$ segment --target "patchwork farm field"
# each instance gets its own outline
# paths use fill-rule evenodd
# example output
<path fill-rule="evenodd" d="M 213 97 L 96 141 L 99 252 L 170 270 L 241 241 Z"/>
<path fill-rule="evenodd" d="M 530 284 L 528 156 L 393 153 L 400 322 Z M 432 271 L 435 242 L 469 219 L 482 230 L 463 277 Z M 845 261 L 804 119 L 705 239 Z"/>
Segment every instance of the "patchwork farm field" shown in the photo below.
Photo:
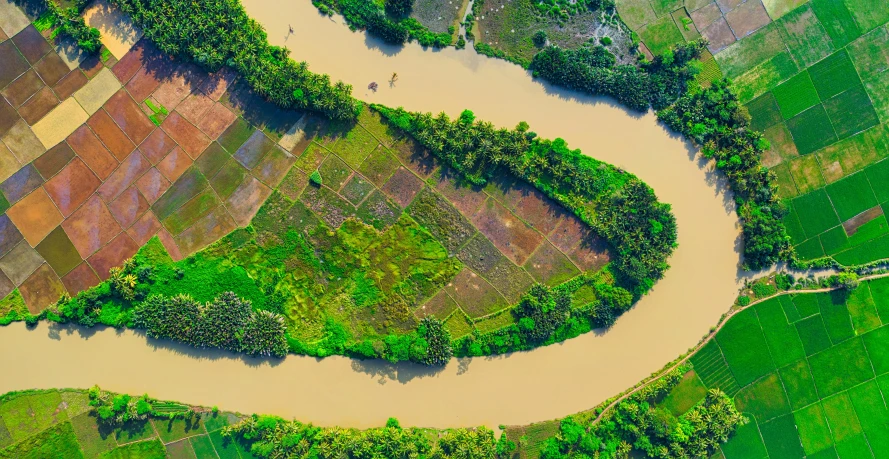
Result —
<path fill-rule="evenodd" d="M 723 1 L 689 0 L 664 3 L 644 0 L 618 0 L 619 13 L 650 49 L 665 49 L 690 38 L 674 31 L 646 36 L 648 28 L 692 29 L 708 40 L 713 59 L 707 61 L 698 80 L 705 84 L 721 74 L 732 79 L 742 102 L 746 104 L 752 119 L 751 126 L 762 132 L 772 145 L 763 162 L 777 175 L 778 192 L 791 209 L 785 221 L 798 255 L 803 261 L 829 256 L 843 265 L 857 265 L 889 257 L 889 231 L 883 211 L 889 198 L 886 194 L 885 156 L 889 155 L 889 110 L 889 58 L 885 52 L 889 43 L 889 7 L 886 3 L 860 0 L 773 0 Z"/>
<path fill-rule="evenodd" d="M 732 397 L 737 408 L 750 420 L 718 451 L 727 459 L 774 458 L 882 458 L 889 452 L 889 406 L 884 401 L 889 385 L 889 279 L 883 278 L 862 283 L 856 290 L 838 290 L 822 293 L 799 293 L 774 297 L 749 307 L 731 318 L 709 343 L 690 358 L 693 368 L 657 405 L 678 416 L 701 401 L 708 389 L 718 388 Z"/>
<path fill-rule="evenodd" d="M 231 290 L 257 308 L 284 316 L 292 347 L 317 354 L 342 353 L 343 341 L 366 344 L 365 354 L 374 355 L 373 340 L 412 332 L 427 315 L 442 320 L 454 340 L 476 333 L 489 334 L 518 323 L 511 311 L 535 283 L 570 293 L 573 308 L 586 314 L 600 303 L 597 291 L 617 283 L 609 268 L 610 248 L 580 219 L 530 185 L 503 173 L 483 185 L 472 185 L 371 108 L 365 108 L 356 122 L 335 122 L 301 112 L 282 110 L 256 96 L 231 72 L 210 73 L 166 57 L 144 38 L 121 56 L 66 62 L 32 24 L 0 43 L 0 62 L 7 62 L 0 102 L 0 197 L 0 298 L 0 317 L 5 323 L 41 314 L 61 297 L 108 292 L 108 281 L 133 276 L 134 297 L 105 303 L 95 322 L 120 327 L 131 321 L 131 303 L 152 296 L 186 294 L 203 303 Z M 42 115 L 32 111 L 38 92 L 47 94 Z M 80 118 L 56 123 L 71 105 Z"/>

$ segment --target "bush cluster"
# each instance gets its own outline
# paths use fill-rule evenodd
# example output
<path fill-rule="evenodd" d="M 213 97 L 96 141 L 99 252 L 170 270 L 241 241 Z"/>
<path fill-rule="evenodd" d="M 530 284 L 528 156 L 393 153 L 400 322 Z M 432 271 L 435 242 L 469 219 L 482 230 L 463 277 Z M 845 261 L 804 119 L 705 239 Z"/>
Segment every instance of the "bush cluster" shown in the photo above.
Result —
<path fill-rule="evenodd" d="M 408 17 L 413 4 L 413 0 L 387 0 L 384 5 L 378 2 L 362 0 L 313 0 L 313 4 L 324 13 L 331 14 L 335 11 L 341 13 L 351 29 L 366 29 L 368 33 L 377 37 L 390 44 L 401 45 L 415 39 L 420 45 L 439 48 L 451 45 L 452 41 L 452 33 L 434 33 L 415 19 Z"/>
<path fill-rule="evenodd" d="M 207 0 L 199 2 L 184 0 L 110 0 L 125 12 L 163 52 L 198 64 L 212 73 L 225 66 L 235 69 L 255 92 L 284 108 L 313 110 L 334 119 L 354 119 L 361 105 L 351 97 L 351 86 L 338 82 L 332 85 L 328 76 L 310 72 L 306 63 L 298 63 L 289 58 L 289 50 L 269 45 L 266 33 L 259 24 L 248 16 L 238 0 Z"/>
<path fill-rule="evenodd" d="M 376 109 L 397 126 L 411 135 L 435 155 L 460 172 L 471 183 L 482 185 L 496 174 L 508 173 L 533 185 L 551 198 L 561 203 L 592 227 L 594 231 L 614 247 L 615 267 L 632 285 L 636 295 L 644 294 L 669 266 L 666 261 L 676 246 L 676 224 L 669 205 L 659 203 L 651 188 L 634 176 L 568 148 L 563 139 L 551 141 L 537 138 L 524 122 L 512 130 L 497 129 L 490 123 L 475 120 L 474 114 L 467 109 L 454 121 L 443 113 L 434 118 L 430 113 L 417 113 L 375 105 Z"/>
<path fill-rule="evenodd" d="M 139 397 L 134 397 L 124 394 L 115 394 L 101 390 L 98 386 L 94 386 L 88 390 L 89 404 L 96 411 L 97 417 L 100 423 L 112 427 L 116 427 L 132 421 L 142 421 L 147 420 L 153 408 L 147 395 Z"/>
<path fill-rule="evenodd" d="M 148 336 L 158 339 L 170 339 L 201 348 L 215 348 L 244 353 L 255 356 L 269 356 L 282 357 L 286 355 L 288 347 L 285 335 L 286 329 L 283 316 L 267 311 L 253 311 L 249 302 L 241 300 L 233 293 L 227 292 L 217 297 L 214 301 L 202 304 L 185 295 L 166 297 L 159 295 L 152 295 L 133 310 L 132 327 L 146 330 Z"/>
<path fill-rule="evenodd" d="M 709 88 L 696 88 L 689 91 L 671 106 L 658 112 L 658 117 L 672 129 L 683 134 L 701 147 L 703 156 L 714 159 L 717 168 L 724 172 L 729 181 L 743 226 L 744 246 L 744 268 L 754 270 L 765 268 L 784 258 L 790 258 L 790 240 L 782 220 L 788 210 L 777 200 L 774 174 L 761 164 L 761 156 L 769 147 L 768 141 L 749 127 L 749 116 L 730 88 L 727 80 L 715 81 Z"/>
<path fill-rule="evenodd" d="M 52 22 L 52 26 L 58 26 L 57 33 L 73 38 L 79 47 L 89 54 L 96 54 L 102 47 L 100 31 L 96 28 L 87 26 L 82 15 L 88 1 L 86 0 L 77 0 L 71 3 L 70 7 L 62 8 L 54 0 L 44 0 L 47 9 L 46 13 Z"/>
<path fill-rule="evenodd" d="M 627 457 L 631 450 L 642 451 L 648 458 L 675 459 L 694 457 L 709 457 L 739 427 L 749 421 L 739 413 L 731 399 L 719 389 L 711 389 L 702 402 L 678 418 L 664 408 L 654 406 L 655 401 L 666 395 L 681 379 L 687 369 L 683 366 L 622 401 L 597 424 L 586 426 L 569 417 L 562 420 L 559 433 L 545 442 L 540 457 L 544 459 L 563 459 L 581 457 L 598 457 L 602 459 L 615 459 Z"/>

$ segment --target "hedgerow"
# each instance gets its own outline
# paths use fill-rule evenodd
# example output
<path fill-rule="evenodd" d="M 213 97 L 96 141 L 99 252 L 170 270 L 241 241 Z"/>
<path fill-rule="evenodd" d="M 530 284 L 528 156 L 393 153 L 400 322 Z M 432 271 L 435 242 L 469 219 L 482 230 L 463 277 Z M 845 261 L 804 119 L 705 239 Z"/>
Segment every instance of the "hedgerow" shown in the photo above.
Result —
<path fill-rule="evenodd" d="M 312 73 L 305 62 L 298 63 L 289 58 L 289 50 L 270 45 L 266 33 L 258 23 L 248 16 L 238 0 L 210 0 L 195 2 L 184 0 L 110 0 L 124 11 L 164 53 L 193 62 L 213 73 L 225 66 L 235 69 L 255 92 L 284 108 L 313 110 L 334 119 L 354 119 L 361 105 L 351 97 L 351 86 L 341 82 L 331 84 L 329 76 Z"/>

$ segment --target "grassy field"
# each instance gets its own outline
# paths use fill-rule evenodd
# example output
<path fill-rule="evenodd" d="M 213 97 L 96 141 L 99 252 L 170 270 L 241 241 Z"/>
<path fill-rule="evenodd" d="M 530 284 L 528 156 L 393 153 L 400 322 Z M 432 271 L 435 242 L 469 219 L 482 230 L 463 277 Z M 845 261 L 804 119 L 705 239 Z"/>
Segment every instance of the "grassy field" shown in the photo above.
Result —
<path fill-rule="evenodd" d="M 707 388 L 720 388 L 732 395 L 737 406 L 751 421 L 716 452 L 727 459 L 776 458 L 883 458 L 889 451 L 889 408 L 884 397 L 889 385 L 889 278 L 863 282 L 855 291 L 839 290 L 826 293 L 800 293 L 772 298 L 748 308 L 731 318 L 711 341 L 690 358 L 694 368 L 658 405 L 678 415 L 702 400 Z"/>
<path fill-rule="evenodd" d="M 173 458 L 212 459 L 249 459 L 255 457 L 241 444 L 222 437 L 221 429 L 243 418 L 233 413 L 201 413 L 173 420 L 154 418 L 143 421 L 132 421 L 115 428 L 100 426 L 96 412 L 89 404 L 89 396 L 84 390 L 48 390 L 5 395 L 0 398 L 0 458 L 91 458 L 150 459 Z"/>
<path fill-rule="evenodd" d="M 887 47 L 889 43 L 889 9 L 884 2 L 861 0 L 755 0 L 743 2 L 715 2 L 696 0 L 670 2 L 666 11 L 657 0 L 620 0 L 616 3 L 623 18 L 653 52 L 683 39 L 673 31 L 666 31 L 670 18 L 691 18 L 691 23 L 675 22 L 673 29 L 688 26 L 709 40 L 717 73 L 705 65 L 707 76 L 723 74 L 733 79 L 736 90 L 751 114 L 753 128 L 762 131 L 772 146 L 763 162 L 776 173 L 779 195 L 792 207 L 786 221 L 799 257 L 804 260 L 829 256 L 845 265 L 855 265 L 889 257 L 889 244 L 881 238 L 886 228 L 861 235 L 851 230 L 882 216 L 884 204 L 889 201 L 883 172 L 889 165 L 881 162 L 889 153 L 889 82 Z"/>

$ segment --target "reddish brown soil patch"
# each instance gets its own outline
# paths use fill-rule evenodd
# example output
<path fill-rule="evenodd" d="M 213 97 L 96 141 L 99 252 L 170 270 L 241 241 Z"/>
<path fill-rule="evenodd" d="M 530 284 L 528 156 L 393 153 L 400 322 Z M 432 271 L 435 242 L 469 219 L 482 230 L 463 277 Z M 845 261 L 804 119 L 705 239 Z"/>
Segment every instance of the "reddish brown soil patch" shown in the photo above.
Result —
<path fill-rule="evenodd" d="M 140 247 L 146 243 L 161 229 L 162 225 L 153 212 L 148 211 L 131 226 L 127 231 L 127 232 Z"/>
<path fill-rule="evenodd" d="M 48 87 L 44 87 L 23 105 L 19 108 L 19 113 L 24 120 L 31 126 L 41 119 L 55 107 L 59 102 L 52 90 Z"/>
<path fill-rule="evenodd" d="M 87 260 L 102 281 L 108 278 L 110 269 L 114 267 L 119 266 L 127 259 L 133 256 L 137 252 L 139 247 L 127 233 L 120 233 L 115 239 L 98 251 Z"/>
<path fill-rule="evenodd" d="M 417 143 L 414 139 L 405 137 L 399 140 L 392 146 L 392 150 L 399 159 L 410 169 L 418 175 L 426 179 L 435 171 L 439 164 L 436 158 L 424 148 Z"/>
<path fill-rule="evenodd" d="M 171 182 L 164 177 L 156 168 L 151 168 L 141 177 L 136 182 L 137 187 L 149 203 L 153 203 L 171 186 Z"/>
<path fill-rule="evenodd" d="M 722 13 L 719 8 L 715 3 L 709 3 L 709 4 L 690 13 L 690 16 L 698 30 L 703 30 L 722 17 Z"/>
<path fill-rule="evenodd" d="M 492 198 L 485 202 L 472 218 L 474 224 L 497 248 L 517 264 L 524 264 L 528 257 L 533 253 L 543 240 L 543 236 L 531 227 L 520 220 Z"/>
<path fill-rule="evenodd" d="M 88 127 L 83 125 L 67 138 L 68 143 L 74 151 L 90 168 L 101 180 L 107 179 L 117 166 L 118 162 L 115 158 Z"/>
<path fill-rule="evenodd" d="M 82 258 L 86 259 L 102 247 L 121 232 L 121 228 L 101 199 L 97 196 L 93 196 L 70 217 L 62 225 L 72 242 L 78 250 Z"/>
<path fill-rule="evenodd" d="M 561 219 L 556 227 L 548 236 L 548 239 L 559 249 L 567 253 L 574 249 L 581 241 L 585 237 L 589 234 L 590 230 L 587 225 L 574 215 L 569 215 L 565 218 Z"/>
<path fill-rule="evenodd" d="M 160 81 L 156 70 L 151 69 L 147 66 L 142 66 L 130 80 L 126 86 L 127 91 L 131 94 L 134 99 L 141 102 L 148 98 L 160 85 Z"/>
<path fill-rule="evenodd" d="M 382 188 L 382 191 L 386 192 L 389 196 L 403 208 L 407 207 L 413 200 L 419 191 L 423 188 L 424 184 L 421 180 L 410 171 L 404 167 L 399 167 Z"/>
<path fill-rule="evenodd" d="M 725 18 L 734 33 L 736 37 L 742 38 L 768 24 L 771 20 L 764 7 L 761 0 L 748 0 L 737 8 L 726 14 Z"/>
<path fill-rule="evenodd" d="M 62 78 L 53 88 L 56 94 L 61 100 L 65 100 L 81 88 L 89 81 L 87 78 L 79 69 L 75 69 Z"/>
<path fill-rule="evenodd" d="M 38 62 L 41 58 L 52 50 L 52 48 L 43 36 L 36 29 L 33 25 L 30 25 L 13 37 L 12 40 L 21 53 L 32 65 Z"/>
<path fill-rule="evenodd" d="M 193 162 L 191 158 L 180 148 L 176 147 L 162 160 L 157 164 L 157 168 L 169 181 L 174 182 L 190 167 Z"/>
<path fill-rule="evenodd" d="M 87 263 L 81 263 L 70 272 L 60 279 L 70 295 L 74 295 L 82 291 L 98 285 L 101 281 L 91 268 Z"/>
<path fill-rule="evenodd" d="M 137 145 L 141 144 L 155 129 L 155 125 L 150 120 L 142 111 L 139 106 L 130 96 L 125 90 L 121 90 L 111 97 L 104 107 L 107 113 L 129 138 Z"/>
<path fill-rule="evenodd" d="M 165 230 L 166 229 L 161 229 L 157 234 L 160 241 L 167 251 L 170 256 L 174 261 L 178 261 L 182 260 L 185 256 L 170 233 Z"/>
<path fill-rule="evenodd" d="M 66 294 L 66 289 L 59 278 L 48 264 L 43 264 L 18 288 L 29 310 L 33 314 L 38 314 L 47 307 L 55 303 L 62 295 Z"/>
<path fill-rule="evenodd" d="M 201 85 L 206 74 L 187 64 L 183 64 L 171 72 L 162 74 L 166 79 L 154 93 L 153 97 L 170 111 L 174 110 L 192 91 Z"/>
<path fill-rule="evenodd" d="M 182 115 L 187 120 L 194 124 L 197 124 L 214 104 L 215 102 L 211 98 L 199 92 L 190 95 L 177 107 L 176 111 Z"/>
<path fill-rule="evenodd" d="M 141 39 L 129 50 L 111 70 L 117 76 L 118 80 L 124 83 L 131 79 L 142 66 L 144 61 L 157 54 L 157 50 L 145 39 Z"/>
<path fill-rule="evenodd" d="M 61 212 L 66 217 L 70 216 L 82 203 L 94 193 L 101 183 L 95 175 L 79 158 L 76 158 L 45 184 L 45 189 Z"/>
<path fill-rule="evenodd" d="M 553 201 L 529 185 L 526 186 L 526 194 L 516 203 L 515 212 L 518 216 L 528 222 L 544 234 L 547 234 L 557 227 L 559 223 L 569 215 L 561 205 Z"/>
<path fill-rule="evenodd" d="M 4 89 L 0 93 L 15 107 L 19 107 L 45 85 L 35 71 L 31 69 L 26 72 L 11 83 Z"/>
<path fill-rule="evenodd" d="M 737 41 L 728 24 L 724 18 L 720 18 L 701 32 L 702 36 L 709 41 L 708 49 L 709 49 L 711 53 L 715 54 L 734 42 Z"/>
<path fill-rule="evenodd" d="M 177 113 L 173 112 L 165 120 L 162 124 L 162 129 L 174 139 L 191 158 L 197 158 L 210 143 L 210 139 L 197 128 Z"/>
<path fill-rule="evenodd" d="M 55 53 L 49 53 L 39 62 L 34 67 L 34 69 L 45 83 L 50 86 L 56 85 L 61 79 L 69 73 L 69 69 L 62 59 Z"/>
<path fill-rule="evenodd" d="M 161 161 L 176 145 L 175 141 L 161 129 L 155 129 L 138 148 L 153 165 Z"/>
<path fill-rule="evenodd" d="M 214 139 L 218 138 L 234 121 L 238 117 L 223 105 L 219 103 L 215 103 L 200 120 L 197 125 L 209 138 Z"/>
<path fill-rule="evenodd" d="M 855 234 L 859 227 L 879 216 L 883 214 L 882 206 L 876 206 L 861 213 L 843 223 L 843 227 L 848 237 Z"/>
<path fill-rule="evenodd" d="M 582 269 L 587 272 L 599 269 L 609 262 L 611 258 L 608 249 L 607 244 L 600 238 L 590 235 L 581 242 L 575 249 L 568 253 L 569 257 Z"/>
<path fill-rule="evenodd" d="M 125 158 L 135 149 L 135 145 L 117 125 L 104 109 L 100 109 L 88 120 L 88 124 L 96 135 L 119 161 Z"/>
<path fill-rule="evenodd" d="M 43 188 L 41 187 L 8 209 L 7 214 L 31 246 L 35 246 L 63 220 L 63 216 L 57 209 Z"/>
<path fill-rule="evenodd" d="M 148 170 L 151 166 L 147 159 L 141 154 L 139 150 L 135 150 L 131 155 L 127 157 L 105 182 L 98 188 L 98 194 L 107 202 L 111 201 L 131 185 L 134 181 Z"/>
<path fill-rule="evenodd" d="M 148 210 L 150 205 L 147 201 L 135 187 L 131 187 L 119 195 L 109 206 L 109 210 L 118 222 L 124 228 L 128 228 L 136 222 L 138 218 Z"/>
<path fill-rule="evenodd" d="M 488 197 L 483 191 L 481 187 L 461 182 L 459 173 L 450 168 L 445 167 L 441 169 L 438 175 L 438 182 L 435 188 L 447 198 L 465 216 L 470 217 L 475 214 L 478 209 Z"/>
<path fill-rule="evenodd" d="M 11 41 L 0 43 L 0 60 L 4 65 L 0 67 L 0 87 L 4 87 L 24 72 L 29 68 L 28 62 L 20 54 Z"/>

